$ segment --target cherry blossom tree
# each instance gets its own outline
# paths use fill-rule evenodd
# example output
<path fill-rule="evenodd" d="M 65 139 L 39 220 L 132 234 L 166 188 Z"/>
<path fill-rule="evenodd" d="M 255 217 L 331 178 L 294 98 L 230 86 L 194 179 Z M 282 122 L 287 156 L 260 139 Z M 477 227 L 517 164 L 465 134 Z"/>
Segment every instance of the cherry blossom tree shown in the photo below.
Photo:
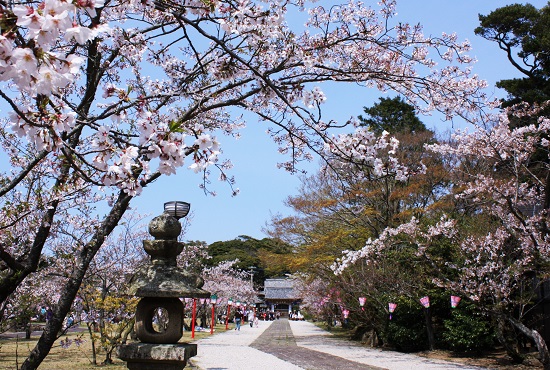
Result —
<path fill-rule="evenodd" d="M 200 241 L 192 241 L 185 243 L 182 253 L 178 255 L 177 260 L 177 264 L 186 270 L 195 274 L 200 275 L 204 271 L 205 263 L 206 261 L 211 259 L 211 257 L 208 253 L 208 246 L 206 242 Z M 180 240 L 185 234 L 184 230 L 180 235 Z"/>
<path fill-rule="evenodd" d="M 205 281 L 203 289 L 217 294 L 219 298 L 218 305 L 221 306 L 227 305 L 227 300 L 231 298 L 235 301 L 238 300 L 242 302 L 255 302 L 258 298 L 258 293 L 251 284 L 248 272 L 236 270 L 234 266 L 239 260 L 222 262 L 213 267 L 204 268 L 202 276 Z"/>
<path fill-rule="evenodd" d="M 26 338 L 30 339 L 33 330 L 38 330 L 39 326 L 33 324 L 38 321 L 46 321 L 46 315 L 41 312 L 43 308 L 46 311 L 54 305 L 59 296 L 55 293 L 60 283 L 60 279 L 56 276 L 52 274 L 52 269 L 46 267 L 36 274 L 36 279 L 26 280 L 23 284 L 19 285 L 15 292 L 4 302 L 2 309 L 3 317 L 1 330 L 17 329 L 18 331 L 24 329 L 26 333 Z"/>
<path fill-rule="evenodd" d="M 12 166 L 0 175 L 1 223 L 0 250 L 3 272 L 0 282 L 0 302 L 4 302 L 35 269 L 65 221 L 80 214 L 86 237 L 70 252 L 76 266 L 60 288 L 61 294 L 52 319 L 22 369 L 35 369 L 48 353 L 92 260 L 129 207 L 130 201 L 160 176 L 172 175 L 183 166 L 204 176 L 202 186 L 208 191 L 210 169 L 218 169 L 221 180 L 234 184 L 227 171 L 233 166 L 228 158 L 221 158 L 221 135 L 238 136 L 245 125 L 241 113 L 250 112 L 269 125 L 268 132 L 288 159 L 279 166 L 295 172 L 300 161 L 310 160 L 315 153 L 323 155 L 326 146 L 335 154 L 348 154 L 349 146 L 339 150 L 331 133 L 345 125 L 323 117 L 321 107 L 327 98 L 319 85 L 324 82 L 348 82 L 401 93 L 421 111 L 439 110 L 448 116 L 476 111 L 483 99 L 484 82 L 470 72 L 469 43 L 458 42 L 455 34 L 425 37 L 420 27 L 395 20 L 395 0 L 382 0 L 376 8 L 354 1 L 339 5 L 329 1 L 327 7 L 303 0 L 227 0 L 135 1 L 101 0 L 78 1 L 0 2 L 0 100 L 12 113 L 1 118 L 0 143 Z M 365 160 L 378 171 L 376 142 L 364 141 Z M 288 16 L 305 21 L 304 27 L 292 26 Z"/>
<path fill-rule="evenodd" d="M 239 259 L 231 261 L 222 261 L 213 266 L 201 265 L 198 271 L 205 282 L 202 289 L 210 292 L 218 297 L 215 309 L 215 316 L 228 314 L 228 300 L 232 298 L 235 303 L 236 301 L 253 303 L 258 301 L 258 292 L 254 288 L 250 280 L 249 273 L 245 271 L 238 270 L 235 266 L 239 263 Z M 211 318 L 210 303 L 208 299 L 201 299 L 197 306 L 196 317 L 201 319 L 202 325 L 210 326 Z M 207 246 L 203 244 L 199 244 L 194 246 L 188 246 L 186 251 L 182 254 L 187 254 L 192 251 L 198 252 L 197 255 L 208 256 Z M 237 309 L 234 303 L 233 309 Z"/>
<path fill-rule="evenodd" d="M 433 283 L 469 298 L 498 321 L 501 334 L 506 324 L 513 326 L 537 344 L 541 361 L 546 369 L 550 368 L 550 357 L 546 343 L 537 330 L 529 327 L 525 322 L 526 315 L 536 302 L 536 292 L 532 287 L 549 276 L 548 263 L 549 250 L 548 215 L 548 136 L 550 125 L 548 118 L 541 116 L 536 124 L 512 128 L 508 116 L 514 112 L 504 112 L 482 126 L 476 126 L 473 132 L 457 132 L 450 143 L 440 143 L 429 146 L 433 151 L 453 157 L 456 176 L 454 180 L 458 208 L 454 214 L 443 214 L 437 222 L 421 222 L 414 217 L 398 226 L 386 228 L 379 237 L 369 240 L 360 251 L 348 251 L 333 267 L 337 275 L 359 260 L 374 264 L 384 252 L 404 245 L 415 246 L 418 255 L 425 258 L 438 267 L 433 270 Z M 466 213 L 483 226 L 474 230 L 460 225 Z M 448 249 L 454 249 L 455 260 L 441 258 L 441 240 Z M 515 114 L 537 115 L 537 112 L 518 110 Z M 519 355 L 508 345 L 509 353 L 520 359 Z M 502 344 L 507 345 L 505 338 L 501 335 Z"/>
<path fill-rule="evenodd" d="M 549 253 L 548 208 L 550 202 L 548 190 L 548 136 L 550 125 L 548 118 L 540 117 L 537 123 L 518 128 L 511 128 L 508 114 L 503 113 L 491 129 L 479 129 L 471 134 L 460 133 L 455 136 L 454 145 L 433 146 L 433 150 L 451 153 L 463 160 L 471 158 L 490 164 L 493 170 L 488 173 L 467 173 L 465 188 L 456 196 L 474 205 L 478 210 L 500 221 L 485 234 L 472 236 L 462 241 L 460 247 L 465 258 L 464 265 L 456 268 L 460 273 L 457 280 L 441 283 L 463 292 L 477 302 L 490 302 L 494 312 L 536 343 L 545 368 L 550 368 L 550 355 L 545 342 L 538 332 L 527 326 L 522 320 L 533 306 L 536 291 L 524 288 L 545 280 L 550 273 L 547 267 Z M 522 115 L 536 116 L 537 112 L 525 111 Z M 510 306 L 517 309 L 516 315 L 511 315 Z"/>
<path fill-rule="evenodd" d="M 110 236 L 92 261 L 80 288 L 77 300 L 80 304 L 74 304 L 71 314 L 76 324 L 84 322 L 88 329 L 89 339 L 92 344 L 92 364 L 97 364 L 97 341 L 100 345 L 105 357 L 102 363 L 107 364 L 112 363 L 112 353 L 128 336 L 133 329 L 135 307 L 137 303 L 137 298 L 128 296 L 126 291 L 127 283 L 141 264 L 147 263 L 148 257 L 143 249 L 142 241 L 150 237 L 143 222 L 144 217 L 135 212 L 126 213 L 119 225 L 119 230 Z"/>
<path fill-rule="evenodd" d="M 294 274 L 292 278 L 295 278 L 295 288 L 298 296 L 302 298 L 300 305 L 300 308 L 315 318 L 320 319 L 326 319 L 330 327 L 332 324 L 333 306 L 340 303 L 335 295 L 335 290 L 330 288 L 330 280 L 303 274 Z"/>

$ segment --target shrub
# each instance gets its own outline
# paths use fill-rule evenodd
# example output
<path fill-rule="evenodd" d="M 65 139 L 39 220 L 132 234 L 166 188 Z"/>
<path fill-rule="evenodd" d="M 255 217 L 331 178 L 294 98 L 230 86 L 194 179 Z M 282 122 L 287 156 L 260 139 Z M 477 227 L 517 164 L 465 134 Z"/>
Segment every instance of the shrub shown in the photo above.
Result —
<path fill-rule="evenodd" d="M 492 326 L 489 320 L 480 313 L 476 311 L 474 306 L 465 304 L 452 311 L 451 318 L 444 321 L 444 331 L 441 337 L 451 350 L 465 352 L 475 352 L 479 353 L 485 349 L 491 348 L 495 342 L 495 334 Z"/>
<path fill-rule="evenodd" d="M 396 301 L 398 304 L 398 311 L 393 315 L 393 319 L 387 323 L 385 334 L 385 343 L 399 351 L 410 352 L 424 350 L 428 348 L 428 343 L 425 320 L 422 307 L 412 299 L 401 299 Z"/>
<path fill-rule="evenodd" d="M 428 349 L 428 344 L 425 325 L 423 320 L 416 319 L 406 324 L 402 324 L 390 323 L 388 327 L 387 338 L 389 344 L 399 351 L 408 352 L 413 352 Z"/>

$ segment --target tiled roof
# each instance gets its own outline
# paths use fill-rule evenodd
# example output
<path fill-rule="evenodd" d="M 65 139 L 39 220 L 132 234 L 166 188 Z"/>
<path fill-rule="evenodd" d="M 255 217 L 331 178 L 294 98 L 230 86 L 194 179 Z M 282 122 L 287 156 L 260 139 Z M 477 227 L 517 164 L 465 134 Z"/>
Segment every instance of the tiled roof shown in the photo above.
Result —
<path fill-rule="evenodd" d="M 290 279 L 267 279 L 265 282 L 264 291 L 266 300 L 271 299 L 298 299 L 297 295 L 294 290 L 294 280 Z"/>
<path fill-rule="evenodd" d="M 266 289 L 266 292 L 265 299 L 291 299 L 296 298 L 293 293 L 293 289 L 283 288 L 279 289 L 275 288 L 271 289 Z"/>
<path fill-rule="evenodd" d="M 266 279 L 264 284 L 265 288 L 293 288 L 294 284 L 294 280 L 292 279 Z"/>

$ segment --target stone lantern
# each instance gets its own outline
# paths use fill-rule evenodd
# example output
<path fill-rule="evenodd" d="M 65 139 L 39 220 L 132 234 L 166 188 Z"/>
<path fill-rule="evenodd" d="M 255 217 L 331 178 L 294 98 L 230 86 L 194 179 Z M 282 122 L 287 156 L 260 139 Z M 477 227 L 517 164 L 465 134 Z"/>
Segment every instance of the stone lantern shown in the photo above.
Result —
<path fill-rule="evenodd" d="M 176 241 L 182 228 L 178 219 L 187 215 L 190 205 L 184 202 L 167 202 L 165 206 L 165 212 L 161 215 L 154 218 L 149 225 L 149 233 L 156 239 L 143 241 L 144 250 L 151 256 L 151 263 L 139 269 L 130 280 L 128 294 L 141 298 L 137 305 L 135 317 L 135 333 L 140 342 L 119 346 L 118 357 L 126 362 L 129 370 L 180 370 L 184 368 L 189 358 L 195 356 L 197 352 L 197 344 L 178 343 L 183 334 L 184 306 L 180 298 L 205 298 L 210 297 L 210 293 L 201 289 L 204 282 L 201 278 L 190 273 L 178 267 L 176 261 L 177 256 L 183 251 L 183 243 Z M 156 316 L 159 311 L 164 313 L 166 319 L 161 326 L 154 322 Z"/>

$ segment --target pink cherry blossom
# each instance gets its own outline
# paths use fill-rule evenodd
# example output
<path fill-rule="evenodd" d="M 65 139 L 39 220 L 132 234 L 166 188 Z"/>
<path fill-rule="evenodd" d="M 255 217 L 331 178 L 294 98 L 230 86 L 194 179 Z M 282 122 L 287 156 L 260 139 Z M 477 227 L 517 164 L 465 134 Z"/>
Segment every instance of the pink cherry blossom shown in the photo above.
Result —
<path fill-rule="evenodd" d="M 67 251 L 76 284 L 62 284 L 62 297 L 72 297 L 87 268 L 130 205 L 130 201 L 161 175 L 170 175 L 188 169 L 201 175 L 198 181 L 206 192 L 213 194 L 208 176 L 217 171 L 233 193 L 238 193 L 229 172 L 232 164 L 222 151 L 224 142 L 246 134 L 246 124 L 250 116 L 266 125 L 266 131 L 283 157 L 278 166 L 293 173 L 299 170 L 301 161 L 313 161 L 317 155 L 329 159 L 349 160 L 370 169 L 369 175 L 405 180 L 425 169 L 402 166 L 397 159 L 399 143 L 387 135 L 375 138 L 366 130 L 356 129 L 353 122 L 335 122 L 324 114 L 324 103 L 332 99 L 322 83 L 347 83 L 401 94 L 421 112 L 441 111 L 448 118 L 459 115 L 475 123 L 484 118 L 484 107 L 491 106 L 483 90 L 487 84 L 471 72 L 470 44 L 459 41 L 457 35 L 425 36 L 420 28 L 395 17 L 399 9 L 397 2 L 386 0 L 370 6 L 361 2 L 333 3 L 326 7 L 313 1 L 241 0 L 187 0 L 183 2 L 117 1 L 106 3 L 100 0 L 44 0 L 24 6 L 0 5 L 1 10 L 15 19 L 11 29 L 0 36 L 0 97 L 12 112 L 1 127 L 0 144 L 12 168 L 2 174 L 2 230 L 11 230 L 0 235 L 0 243 L 15 260 L 22 257 L 25 263 L 11 265 L 16 288 L 37 268 L 38 259 L 26 260 L 27 256 L 47 255 L 76 211 L 94 222 L 95 230 L 83 224 L 82 249 Z M 23 368 L 39 363 L 46 353 L 40 345 Z M 527 187 L 518 186 L 518 193 L 527 199 L 536 197 Z M 62 301 L 56 314 L 61 322 L 69 307 Z M 518 152 L 502 153 L 522 161 Z M 480 185 L 489 186 L 491 181 L 479 178 Z M 54 322 L 47 333 L 58 333 Z M 523 228 L 534 229 L 535 219 Z"/>

